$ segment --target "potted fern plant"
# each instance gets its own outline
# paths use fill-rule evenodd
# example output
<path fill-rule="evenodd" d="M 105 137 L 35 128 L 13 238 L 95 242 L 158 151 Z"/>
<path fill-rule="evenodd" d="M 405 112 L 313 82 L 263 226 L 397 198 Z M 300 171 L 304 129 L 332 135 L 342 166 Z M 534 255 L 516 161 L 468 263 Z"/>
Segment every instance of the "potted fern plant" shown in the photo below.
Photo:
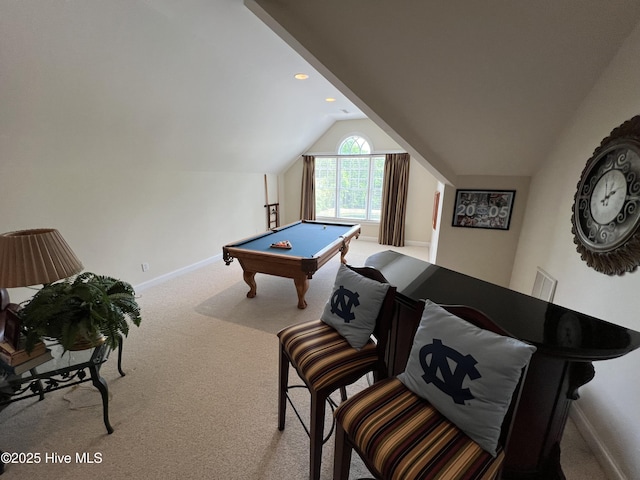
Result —
<path fill-rule="evenodd" d="M 113 349 L 118 346 L 121 335 L 127 336 L 129 331 L 129 320 L 138 327 L 141 321 L 140 308 L 136 301 L 134 289 L 129 283 L 107 276 L 84 272 L 75 277 L 46 285 L 24 304 L 19 314 L 26 339 L 26 348 L 29 352 L 41 338 L 57 340 L 65 350 L 77 350 L 98 345 L 105 342 Z"/>

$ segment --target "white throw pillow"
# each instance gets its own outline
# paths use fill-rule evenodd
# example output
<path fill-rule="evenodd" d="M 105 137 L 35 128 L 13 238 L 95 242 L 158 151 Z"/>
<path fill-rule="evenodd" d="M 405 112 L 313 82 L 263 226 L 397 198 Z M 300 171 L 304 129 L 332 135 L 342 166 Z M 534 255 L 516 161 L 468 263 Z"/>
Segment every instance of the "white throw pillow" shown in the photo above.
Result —
<path fill-rule="evenodd" d="M 511 337 L 502 336 L 480 328 L 450 313 L 440 306 L 427 300 L 420 324 L 415 336 L 406 369 L 398 377 L 411 391 L 425 399 L 489 453 L 495 456 L 503 421 L 523 369 L 528 363 L 536 348 Z"/>
<path fill-rule="evenodd" d="M 379 282 L 361 275 L 342 264 L 339 268 L 331 295 L 324 309 L 321 320 L 336 329 L 349 343 L 354 348 L 361 349 L 368 341 L 375 327 L 377 318 L 384 299 L 389 288 L 389 284 Z"/>

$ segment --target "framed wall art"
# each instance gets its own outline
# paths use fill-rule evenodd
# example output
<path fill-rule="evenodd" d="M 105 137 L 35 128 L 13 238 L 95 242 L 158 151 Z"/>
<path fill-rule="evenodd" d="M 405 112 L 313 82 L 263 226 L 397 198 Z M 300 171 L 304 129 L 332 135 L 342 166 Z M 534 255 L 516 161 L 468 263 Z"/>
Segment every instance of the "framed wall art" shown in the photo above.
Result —
<path fill-rule="evenodd" d="M 454 214 L 452 224 L 455 227 L 462 227 L 507 230 L 509 229 L 516 190 L 486 190 L 456 189 L 456 196 Z"/>

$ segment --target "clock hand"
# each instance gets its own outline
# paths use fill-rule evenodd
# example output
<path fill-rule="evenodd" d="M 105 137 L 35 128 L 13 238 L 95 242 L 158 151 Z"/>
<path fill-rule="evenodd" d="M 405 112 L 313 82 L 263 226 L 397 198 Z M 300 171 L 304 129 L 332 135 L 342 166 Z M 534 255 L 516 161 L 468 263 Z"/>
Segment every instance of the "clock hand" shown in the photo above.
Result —
<path fill-rule="evenodd" d="M 617 191 L 617 189 L 615 186 L 615 182 L 612 186 L 612 188 L 605 196 L 601 201 L 602 205 L 604 206 L 608 206 L 608 201 L 610 197 L 614 195 Z M 607 183 L 605 183 L 605 192 L 607 188 Z"/>
<path fill-rule="evenodd" d="M 607 206 L 608 202 L 609 195 L 608 190 L 608 180 L 605 180 L 605 190 L 604 192 L 605 194 L 601 201 L 601 203 L 603 206 Z"/>

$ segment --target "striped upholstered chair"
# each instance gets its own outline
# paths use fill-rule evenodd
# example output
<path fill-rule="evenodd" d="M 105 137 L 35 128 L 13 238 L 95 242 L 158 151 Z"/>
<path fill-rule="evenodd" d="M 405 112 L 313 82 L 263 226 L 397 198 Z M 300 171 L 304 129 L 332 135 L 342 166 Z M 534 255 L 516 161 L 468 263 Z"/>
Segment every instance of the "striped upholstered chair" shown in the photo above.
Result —
<path fill-rule="evenodd" d="M 305 427 L 310 438 L 310 480 L 317 480 L 320 476 L 324 428 L 326 405 L 330 395 L 339 389 L 342 401 L 346 399 L 346 387 L 371 372 L 376 380 L 386 376 L 384 353 L 388 343 L 396 289 L 390 286 L 380 308 L 373 333 L 376 342 L 370 340 L 359 350 L 354 348 L 332 327 L 320 320 L 316 320 L 286 327 L 277 334 L 280 342 L 278 416 L 278 429 L 283 430 L 285 426 L 286 401 L 291 402 L 288 394 L 290 365 L 294 368 L 310 393 L 310 428 Z M 352 271 L 381 283 L 387 282 L 379 271 L 370 267 L 349 267 Z"/>
<path fill-rule="evenodd" d="M 489 453 L 426 400 L 415 394 L 396 377 L 389 377 L 357 393 L 340 405 L 335 411 L 336 429 L 334 468 L 334 480 L 348 480 L 352 448 L 358 453 L 372 474 L 378 479 L 391 480 L 486 480 L 495 479 L 500 472 L 505 456 L 504 446 L 506 442 L 511 418 L 518 401 L 519 391 L 531 353 L 529 352 L 524 366 L 517 368 L 516 388 L 504 408 L 509 407 L 502 423 L 495 430 L 500 439 L 494 452 Z M 509 336 L 481 313 L 465 306 L 443 306 L 446 310 L 484 329 L 500 335 Z M 432 350 L 430 362 L 434 362 Z M 427 363 L 427 358 L 423 357 L 422 362 Z M 535 347 L 527 346 L 533 351 Z"/>

